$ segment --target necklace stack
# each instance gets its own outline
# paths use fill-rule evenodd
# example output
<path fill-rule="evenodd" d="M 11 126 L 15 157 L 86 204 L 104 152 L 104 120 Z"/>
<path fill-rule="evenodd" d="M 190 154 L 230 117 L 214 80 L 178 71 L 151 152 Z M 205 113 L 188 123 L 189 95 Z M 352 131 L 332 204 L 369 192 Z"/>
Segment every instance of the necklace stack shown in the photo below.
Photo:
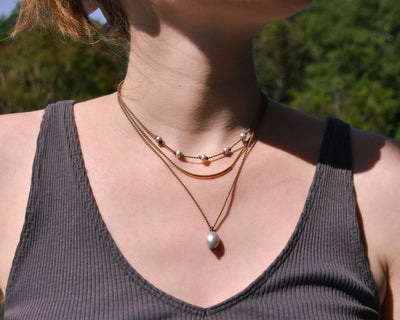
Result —
<path fill-rule="evenodd" d="M 175 149 L 169 146 L 166 142 L 161 136 L 157 135 L 150 131 L 147 127 L 143 125 L 141 121 L 132 113 L 132 115 L 135 120 L 143 129 L 145 133 L 155 141 L 158 145 L 163 146 L 167 150 L 173 154 L 179 159 L 196 159 L 202 162 L 206 162 L 213 159 L 230 154 L 235 147 L 242 141 L 246 140 L 250 131 L 250 128 L 240 134 L 239 138 L 234 143 L 227 147 L 224 147 L 221 152 L 210 155 L 210 156 L 205 153 L 203 153 L 198 156 L 188 155 L 184 153 L 179 149 Z"/>
<path fill-rule="evenodd" d="M 209 155 L 203 153 L 198 156 L 184 154 L 180 149 L 175 149 L 171 147 L 158 135 L 149 130 L 137 117 L 122 99 L 121 90 L 123 82 L 118 85 L 117 97 L 120 107 L 123 112 L 134 129 L 150 150 L 154 152 L 166 166 L 171 173 L 181 185 L 190 197 L 200 212 L 206 223 L 209 229 L 206 239 L 207 246 L 212 250 L 216 249 L 220 243 L 220 238 L 216 231 L 219 222 L 224 212 L 229 199 L 232 195 L 243 167 L 245 161 L 256 140 L 254 131 L 250 128 L 240 134 L 238 139 L 228 147 L 224 147 L 221 152 Z M 220 177 L 230 172 L 239 160 L 241 160 L 235 176 L 215 222 L 211 224 L 205 213 L 192 193 L 183 181 L 174 170 L 174 168 L 186 175 L 193 178 L 204 179 L 212 179 Z M 168 156 L 162 149 L 165 149 L 174 155 L 177 160 L 192 159 L 198 160 L 202 163 L 212 160 L 217 160 L 237 151 L 238 155 L 228 167 L 218 172 L 206 175 L 194 173 L 184 169 Z"/>

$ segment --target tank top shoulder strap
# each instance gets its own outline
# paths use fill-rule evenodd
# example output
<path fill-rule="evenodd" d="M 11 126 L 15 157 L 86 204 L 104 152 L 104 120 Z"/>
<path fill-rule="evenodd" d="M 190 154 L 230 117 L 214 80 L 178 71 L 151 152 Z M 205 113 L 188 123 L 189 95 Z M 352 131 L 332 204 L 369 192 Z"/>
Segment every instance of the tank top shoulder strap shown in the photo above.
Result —
<path fill-rule="evenodd" d="M 50 170 L 56 159 L 60 159 L 67 160 L 71 149 L 71 141 L 75 127 L 73 112 L 73 107 L 74 101 L 70 100 L 64 100 L 47 106 L 44 113 L 38 137 L 35 157 L 32 172 L 32 178 L 30 194 L 28 202 L 27 213 L 32 211 L 41 190 L 41 183 L 47 181 Z"/>
<path fill-rule="evenodd" d="M 329 117 L 326 120 L 326 127 L 323 140 L 320 151 L 319 159 L 319 163 L 333 167 L 339 169 L 350 170 L 352 169 L 351 156 L 351 130 L 350 126 L 346 123 L 338 119 Z"/>
<path fill-rule="evenodd" d="M 349 262 L 349 270 L 353 269 L 354 273 L 358 275 L 366 287 L 373 294 L 363 296 L 371 298 L 370 304 L 375 304 L 376 308 L 379 309 L 379 302 L 376 300 L 378 296 L 375 282 L 373 278 L 365 252 L 360 229 L 358 213 L 353 181 L 352 156 L 352 138 L 350 125 L 336 118 L 328 117 L 326 120 L 326 127 L 323 140 L 321 146 L 318 166 L 318 170 L 320 175 L 318 196 L 320 200 L 315 204 L 321 214 L 315 215 L 312 219 L 325 226 L 323 231 L 326 243 L 329 243 L 332 248 L 336 248 L 336 255 L 339 255 L 338 248 L 342 247 L 343 261 Z"/>
<path fill-rule="evenodd" d="M 51 157 L 55 155 L 64 144 L 68 144 L 68 141 L 72 133 L 70 129 L 74 128 L 73 107 L 74 101 L 70 100 L 66 100 L 51 104 L 46 107 L 43 117 L 39 134 L 37 141 L 37 146 L 35 158 L 33 166 L 33 178 L 37 177 L 41 172 L 40 168 L 45 151 L 48 151 L 52 153 Z"/>
<path fill-rule="evenodd" d="M 296 229 L 281 258 L 279 267 L 269 280 L 269 286 L 286 292 L 294 279 L 297 289 L 302 288 L 304 296 L 299 297 L 300 304 L 308 300 L 303 298 L 310 293 L 309 301 L 313 301 L 314 306 L 325 306 L 321 309 L 327 310 L 330 303 L 339 297 L 341 303 L 335 306 L 336 310 L 343 315 L 353 319 L 378 319 L 379 300 L 375 283 L 368 264 L 361 237 L 357 214 L 356 200 L 354 194 L 353 178 L 351 158 L 351 129 L 348 124 L 333 118 L 327 118 L 324 135 L 321 145 L 319 159 L 317 164 L 313 182 L 301 217 Z M 354 308 L 350 300 L 359 304 L 360 309 Z M 329 319 L 324 316 L 320 316 L 321 319 Z"/>

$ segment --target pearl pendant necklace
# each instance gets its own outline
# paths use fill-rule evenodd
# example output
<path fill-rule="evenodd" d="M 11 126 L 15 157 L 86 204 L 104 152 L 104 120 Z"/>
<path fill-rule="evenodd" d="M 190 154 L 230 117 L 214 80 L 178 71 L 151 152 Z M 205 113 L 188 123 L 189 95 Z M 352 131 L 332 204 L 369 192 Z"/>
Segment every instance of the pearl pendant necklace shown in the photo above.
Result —
<path fill-rule="evenodd" d="M 212 228 L 207 235 L 206 242 L 208 247 L 212 250 L 216 249 L 219 245 L 220 241 L 218 234 Z"/>
<path fill-rule="evenodd" d="M 165 165 L 171 173 L 181 185 L 193 201 L 203 217 L 209 228 L 209 231 L 206 238 L 207 247 L 211 250 L 215 250 L 220 244 L 220 238 L 216 231 L 214 230 L 225 210 L 227 203 L 231 196 L 235 188 L 246 159 L 256 140 L 254 132 L 249 129 L 241 134 L 239 140 L 229 147 L 225 147 L 221 153 L 212 156 L 208 156 L 205 154 L 192 158 L 197 158 L 204 162 L 214 157 L 229 154 L 236 145 L 241 141 L 245 144 L 244 145 L 236 161 L 242 156 L 242 159 L 239 167 L 224 201 L 223 205 L 213 225 L 211 224 L 195 197 L 182 180 L 164 158 L 162 153 L 152 142 L 147 140 L 147 134 L 153 137 L 156 143 L 164 146 L 179 158 L 185 157 L 188 158 L 182 151 L 173 149 L 167 146 L 162 138 L 151 133 L 136 117 L 123 101 L 121 94 L 121 89 L 123 82 L 118 85 L 118 93 L 117 95 L 119 104 L 123 112 L 135 130 L 152 152 L 153 151 Z M 216 175 L 212 175 L 209 177 L 213 177 Z"/>

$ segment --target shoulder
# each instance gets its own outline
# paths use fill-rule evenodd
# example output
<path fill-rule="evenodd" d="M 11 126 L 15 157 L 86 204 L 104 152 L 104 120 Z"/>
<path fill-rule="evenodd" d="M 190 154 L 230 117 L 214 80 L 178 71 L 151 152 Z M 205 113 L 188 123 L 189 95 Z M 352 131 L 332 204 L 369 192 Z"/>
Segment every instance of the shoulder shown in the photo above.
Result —
<path fill-rule="evenodd" d="M 36 142 L 40 127 L 43 111 L 35 111 L 35 112 L 1 115 L 0 118 L 0 206 L 0 235 L 1 233 L 1 227 L 4 216 L 4 213 L 8 212 L 9 206 L 14 205 L 15 194 L 20 194 L 29 187 L 21 185 L 30 182 L 30 174 L 36 147 Z"/>
<path fill-rule="evenodd" d="M 24 215 L 30 187 L 30 180 L 33 161 L 36 148 L 36 142 L 40 129 L 40 125 L 43 114 L 43 110 L 34 112 L 2 115 L 0 117 L 0 228 L 0 291 L 5 288 L 14 252 L 17 244 L 24 219 Z"/>
<path fill-rule="evenodd" d="M 298 159 L 315 166 L 318 160 L 320 149 L 326 125 L 326 121 L 320 119 L 304 113 L 274 101 L 269 101 L 268 107 L 265 113 L 264 119 L 261 123 L 259 133 L 259 140 L 263 141 L 272 146 L 293 156 Z"/>
<path fill-rule="evenodd" d="M 355 192 L 362 230 L 364 234 L 367 255 L 381 295 L 381 302 L 385 305 L 383 309 L 386 313 L 384 319 L 392 319 L 400 316 L 400 238 L 399 234 L 400 224 L 400 146 L 397 142 L 382 136 L 359 130 L 353 130 L 353 159 Z"/>
<path fill-rule="evenodd" d="M 352 134 L 353 158 L 353 166 L 356 194 L 359 205 L 362 205 L 367 212 L 374 210 L 382 223 L 392 221 L 388 224 L 396 223 L 400 223 L 400 144 L 388 138 L 372 133 L 360 130 L 353 129 Z"/>
<path fill-rule="evenodd" d="M 29 184 L 30 178 L 30 173 L 36 148 L 36 142 L 40 127 L 43 110 L 26 113 L 0 115 L 0 173 L 0 218 L 2 218 L 4 212 L 7 212 L 5 206 L 11 203 L 12 193 L 17 191 L 22 187 L 20 182 L 25 181 L 26 175 Z"/>
<path fill-rule="evenodd" d="M 40 125 L 44 110 L 30 112 L 0 115 L 0 159 L 0 167 L 5 165 L 10 160 L 16 161 L 19 157 L 22 161 L 24 157 L 24 152 L 28 152 L 35 148 L 36 139 L 40 129 Z"/>
<path fill-rule="evenodd" d="M 26 128 L 33 127 L 41 122 L 44 111 L 44 109 L 40 110 L 27 112 L 15 113 L 4 114 L 0 115 L 0 129 L 2 134 L 5 128 L 17 128 L 21 129 L 20 125 L 22 125 Z M 17 130 L 21 132 L 26 130 Z"/>

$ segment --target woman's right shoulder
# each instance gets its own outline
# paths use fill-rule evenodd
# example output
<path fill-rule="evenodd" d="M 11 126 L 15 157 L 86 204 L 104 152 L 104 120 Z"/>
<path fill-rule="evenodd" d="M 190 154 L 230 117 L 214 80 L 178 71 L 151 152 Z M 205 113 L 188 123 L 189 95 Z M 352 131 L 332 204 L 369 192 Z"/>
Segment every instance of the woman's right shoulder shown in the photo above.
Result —
<path fill-rule="evenodd" d="M 21 180 L 25 180 L 26 175 L 29 175 L 32 168 L 33 161 L 36 150 L 36 143 L 44 111 L 41 110 L 37 111 L 0 115 L 0 203 L 6 203 L 10 200 L 10 191 L 13 190 L 17 192 L 21 185 Z M 0 204 L 0 218 L 2 214 L 2 205 Z M 30 182 L 30 176 L 26 179 Z"/>
<path fill-rule="evenodd" d="M 36 111 L 8 114 L 0 115 L 0 167 L 10 160 L 24 160 L 24 153 L 28 153 L 35 149 L 37 136 L 40 130 L 40 126 L 44 111 L 45 110 L 40 110 Z"/>
<path fill-rule="evenodd" d="M 0 172 L 3 172 L 0 176 L 0 199 L 2 195 L 5 186 L 10 184 L 10 179 L 13 174 L 18 174 L 21 170 L 25 170 L 32 165 L 34 156 L 36 149 L 36 141 L 40 130 L 40 126 L 44 111 L 45 110 L 39 110 L 37 111 L 0 115 Z"/>
<path fill-rule="evenodd" d="M 36 150 L 36 142 L 39 133 L 44 110 L 30 112 L 0 115 L 0 221 L 0 290 L 4 292 L 14 253 L 19 240 L 19 236 L 22 229 L 30 187 L 32 168 Z"/>
<path fill-rule="evenodd" d="M 16 175 L 17 176 L 31 167 L 36 149 L 36 141 L 40 130 L 40 126 L 44 111 L 45 110 L 39 110 L 37 111 L 9 114 L 0 115 L 0 172 L 2 173 L 0 176 L 0 200 L 4 194 L 4 188 L 8 188 L 13 181 L 12 177 Z"/>

